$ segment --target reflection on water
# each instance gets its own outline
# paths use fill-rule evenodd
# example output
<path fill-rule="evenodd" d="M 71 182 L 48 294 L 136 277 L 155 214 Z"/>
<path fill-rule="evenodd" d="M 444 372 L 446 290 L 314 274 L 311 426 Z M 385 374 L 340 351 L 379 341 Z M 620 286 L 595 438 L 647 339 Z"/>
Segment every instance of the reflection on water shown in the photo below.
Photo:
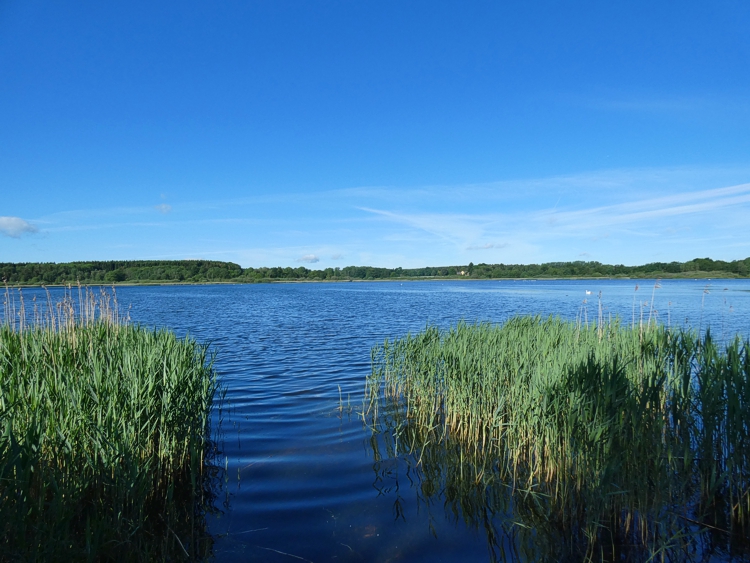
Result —
<path fill-rule="evenodd" d="M 167 489 L 155 491 L 148 506 L 143 507 L 144 521 L 147 525 L 135 532 L 128 543 L 128 556 L 117 555 L 113 559 L 126 561 L 210 561 L 214 559 L 216 539 L 210 530 L 209 519 L 220 515 L 229 508 L 229 500 L 225 490 L 226 474 L 219 449 L 222 439 L 215 428 L 218 440 L 209 441 L 204 454 L 201 467 L 186 468 L 175 476 Z"/>
<path fill-rule="evenodd" d="M 369 445 L 373 458 L 374 486 L 378 494 L 391 499 L 393 518 L 403 520 L 405 507 L 415 502 L 432 535 L 438 536 L 437 528 L 441 519 L 475 530 L 484 535 L 489 561 L 518 562 L 639 561 L 665 560 L 669 561 L 746 560 L 750 555 L 748 539 L 741 530 L 734 534 L 728 533 L 729 523 L 721 515 L 728 512 L 727 499 L 717 497 L 713 500 L 722 504 L 698 507 L 698 483 L 685 484 L 685 474 L 674 475 L 673 483 L 683 483 L 679 490 L 650 491 L 655 504 L 630 513 L 608 511 L 602 483 L 579 483 L 573 474 L 550 485 L 537 479 L 529 486 L 529 467 L 509 471 L 502 461 L 477 449 L 471 450 L 438 427 L 425 428 L 406 416 L 403 404 L 383 403 L 376 418 L 365 417 L 370 434 Z M 642 492 L 623 490 L 619 493 L 635 502 Z M 643 483 L 644 488 L 654 487 L 654 483 Z"/>

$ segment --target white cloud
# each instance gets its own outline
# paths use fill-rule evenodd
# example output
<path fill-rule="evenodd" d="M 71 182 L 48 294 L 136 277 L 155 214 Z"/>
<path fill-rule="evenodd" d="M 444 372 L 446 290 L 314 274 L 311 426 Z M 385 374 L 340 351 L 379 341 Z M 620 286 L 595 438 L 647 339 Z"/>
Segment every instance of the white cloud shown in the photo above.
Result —
<path fill-rule="evenodd" d="M 309 254 L 302 257 L 297 260 L 298 262 L 315 263 L 320 262 L 320 258 L 313 254 Z"/>
<path fill-rule="evenodd" d="M 5 216 L 0 216 L 0 232 L 5 235 L 14 238 L 20 238 L 21 235 L 29 233 L 34 233 L 38 232 L 38 228 L 30 223 L 19 217 Z"/>
<path fill-rule="evenodd" d="M 343 258 L 343 255 L 339 253 L 338 253 L 331 256 L 331 259 L 335 260 L 339 260 Z"/>
<path fill-rule="evenodd" d="M 164 203 L 154 206 L 156 210 L 163 214 L 167 214 L 171 212 L 172 208 L 169 204 Z"/>

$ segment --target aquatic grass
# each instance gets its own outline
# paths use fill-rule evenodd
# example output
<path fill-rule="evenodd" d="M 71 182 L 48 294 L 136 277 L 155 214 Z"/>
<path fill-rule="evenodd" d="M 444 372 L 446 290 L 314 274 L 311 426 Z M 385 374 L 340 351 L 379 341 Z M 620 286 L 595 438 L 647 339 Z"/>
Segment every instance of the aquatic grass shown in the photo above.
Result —
<path fill-rule="evenodd" d="M 68 292 L 64 300 L 28 311 L 6 298 L 4 321 L 0 329 L 0 560 L 64 560 L 99 561 L 194 560 L 210 553 L 211 539 L 206 532 L 204 518 L 213 501 L 216 470 L 210 462 L 214 453 L 209 417 L 218 383 L 208 349 L 189 338 L 179 338 L 168 330 L 152 330 L 130 324 L 120 314 L 110 294 L 81 290 L 81 299 L 75 303 Z"/>
<path fill-rule="evenodd" d="M 432 326 L 372 348 L 373 369 L 366 386 L 368 423 L 380 436 L 398 436 L 398 447 L 418 460 L 419 467 L 440 467 L 425 483 L 442 483 L 443 490 L 462 490 L 452 470 L 430 453 L 451 451 L 469 488 L 481 485 L 487 495 L 487 479 L 507 485 L 514 500 L 509 505 L 519 521 L 530 517 L 535 526 L 542 517 L 570 537 L 579 539 L 590 559 L 606 545 L 636 545 L 649 554 L 693 548 L 696 534 L 710 538 L 712 548 L 747 553 L 750 506 L 750 343 L 737 338 L 719 347 L 708 329 L 703 336 L 689 330 L 672 330 L 653 322 L 656 316 L 649 309 L 649 320 L 629 326 L 603 321 L 601 311 L 597 323 L 569 322 L 554 318 L 516 317 L 502 325 L 461 323 L 444 331 Z"/>

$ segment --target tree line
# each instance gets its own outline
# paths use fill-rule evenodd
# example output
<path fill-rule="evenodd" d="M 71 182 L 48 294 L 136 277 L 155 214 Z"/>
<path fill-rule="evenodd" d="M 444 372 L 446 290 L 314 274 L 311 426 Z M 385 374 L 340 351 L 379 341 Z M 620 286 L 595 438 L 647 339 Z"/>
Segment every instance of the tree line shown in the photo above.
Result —
<path fill-rule="evenodd" d="M 297 281 L 306 280 L 314 281 L 449 278 L 490 279 L 601 277 L 667 278 L 674 277 L 750 277 L 750 257 L 743 260 L 727 261 L 698 258 L 685 262 L 654 262 L 638 266 L 610 265 L 594 261 L 554 262 L 539 264 L 472 264 L 457 266 L 412 268 L 382 268 L 366 266 L 351 266 L 314 270 L 303 267 L 277 267 L 243 268 L 236 263 L 204 260 L 152 260 L 96 261 L 60 263 L 0 263 L 0 280 L 10 285 L 110 284 L 123 283 L 183 283 Z"/>

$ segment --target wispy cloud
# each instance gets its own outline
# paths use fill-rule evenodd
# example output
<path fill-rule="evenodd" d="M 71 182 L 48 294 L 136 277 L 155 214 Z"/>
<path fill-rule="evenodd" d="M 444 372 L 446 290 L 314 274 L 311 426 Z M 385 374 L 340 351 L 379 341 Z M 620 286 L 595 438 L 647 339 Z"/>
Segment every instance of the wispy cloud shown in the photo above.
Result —
<path fill-rule="evenodd" d="M 713 229 L 731 221 L 738 222 L 750 212 L 750 183 L 712 189 L 680 192 L 658 197 L 642 197 L 610 205 L 586 205 L 586 199 L 558 208 L 551 206 L 547 208 L 531 207 L 510 212 L 471 213 L 419 213 L 399 212 L 363 207 L 358 208 L 385 220 L 407 226 L 432 236 L 438 241 L 454 245 L 458 249 L 475 251 L 511 247 L 521 244 L 549 244 L 559 247 L 567 240 L 575 239 L 601 241 L 610 244 L 619 244 L 636 235 L 653 237 L 660 232 L 684 232 L 684 223 L 674 222 L 680 218 L 687 218 L 693 224 Z M 502 244 L 483 241 L 505 239 Z"/>
<path fill-rule="evenodd" d="M 498 244 L 490 243 L 486 243 L 488 244 L 481 245 L 467 246 L 466 249 L 469 250 L 478 250 L 495 249 L 499 249 L 507 247 L 509 245 L 506 243 Z"/>
<path fill-rule="evenodd" d="M 603 109 L 621 111 L 648 112 L 681 112 L 701 110 L 712 104 L 709 101 L 697 98 L 671 97 L 624 97 L 619 96 L 615 97 L 594 99 L 588 104 Z"/>
<path fill-rule="evenodd" d="M 111 246 L 126 240 L 134 245 L 133 255 L 166 254 L 219 253 L 244 265 L 284 265 L 347 262 L 383 266 L 413 266 L 487 261 L 522 262 L 574 259 L 586 251 L 599 260 L 639 264 L 659 251 L 673 259 L 685 259 L 699 255 L 727 258 L 737 257 L 737 250 L 726 250 L 750 240 L 750 183 L 750 166 L 730 168 L 670 168 L 601 170 L 577 174 L 454 185 L 402 186 L 324 190 L 298 194 L 289 193 L 216 201 L 179 201 L 179 217 L 157 217 L 171 209 L 165 200 L 156 205 L 61 211 L 34 219 L 32 228 L 57 235 L 48 244 L 66 244 L 72 260 L 91 239 L 76 233 L 98 229 L 97 243 Z M 21 218 L 3 218 L 0 234 L 17 237 L 34 231 L 7 221 Z M 237 247 L 250 239 L 256 248 Z M 727 236 L 716 243 L 714 237 Z"/>
<path fill-rule="evenodd" d="M 678 94 L 660 94 L 645 92 L 626 92 L 618 90 L 609 90 L 583 96 L 574 95 L 568 99 L 571 103 L 588 108 L 619 112 L 644 113 L 667 115 L 685 115 L 690 114 L 699 115 L 723 113 L 727 115 L 742 116 L 748 109 L 747 100 L 734 96 L 689 96 Z"/>
<path fill-rule="evenodd" d="M 494 217 L 488 216 L 483 221 L 482 216 L 465 214 L 417 213 L 396 213 L 385 210 L 374 209 L 365 207 L 358 208 L 386 219 L 420 229 L 449 242 L 464 241 L 468 244 L 482 235 L 484 228 L 483 224 L 494 221 Z"/>
<path fill-rule="evenodd" d="M 37 233 L 39 229 L 34 225 L 19 217 L 9 216 L 0 216 L 0 233 L 6 236 L 14 238 L 19 238 L 25 234 Z"/>
<path fill-rule="evenodd" d="M 729 209 L 736 209 L 740 206 L 750 203 L 750 183 L 727 187 L 693 192 L 685 192 L 662 197 L 645 199 L 614 205 L 567 211 L 541 211 L 536 218 L 553 224 L 555 228 L 563 228 L 569 230 L 588 230 L 605 226 L 634 224 L 682 215 L 691 215 Z"/>

